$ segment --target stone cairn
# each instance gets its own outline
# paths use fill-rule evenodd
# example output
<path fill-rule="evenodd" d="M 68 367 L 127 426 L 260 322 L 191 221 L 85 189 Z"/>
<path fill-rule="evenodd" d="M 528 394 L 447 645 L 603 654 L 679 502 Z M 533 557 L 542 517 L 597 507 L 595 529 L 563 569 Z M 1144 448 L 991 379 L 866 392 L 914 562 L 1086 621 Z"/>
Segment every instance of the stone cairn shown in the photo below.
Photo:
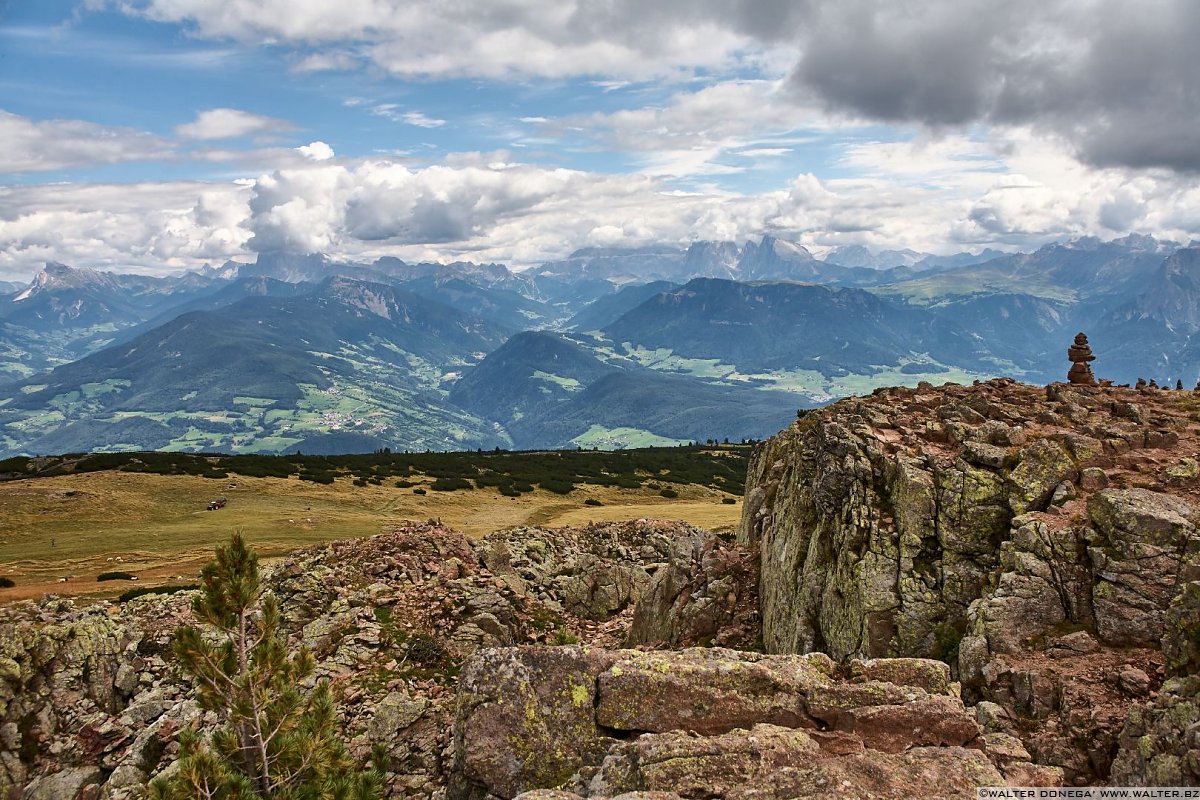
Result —
<path fill-rule="evenodd" d="M 1069 383 L 1077 385 L 1095 386 L 1097 383 L 1089 363 L 1095 359 L 1085 333 L 1081 332 L 1075 336 L 1073 345 L 1068 348 L 1068 359 L 1073 363 L 1067 375 Z"/>

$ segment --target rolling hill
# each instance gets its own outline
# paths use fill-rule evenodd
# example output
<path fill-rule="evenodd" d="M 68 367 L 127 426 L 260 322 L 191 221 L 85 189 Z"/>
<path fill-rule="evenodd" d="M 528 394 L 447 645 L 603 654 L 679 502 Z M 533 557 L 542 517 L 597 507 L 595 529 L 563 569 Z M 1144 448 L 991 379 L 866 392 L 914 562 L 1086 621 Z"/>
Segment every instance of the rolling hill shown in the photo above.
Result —
<path fill-rule="evenodd" d="M 189 312 L 130 341 L 6 388 L 0 407 L 0 429 L 4 452 L 51 452 L 124 447 L 276 452 L 303 445 L 309 437 L 351 431 L 383 445 L 452 449 L 506 443 L 474 418 L 445 403 L 445 381 L 503 341 L 503 333 L 487 322 L 393 287 L 332 277 L 310 294 L 289 298 L 251 297 L 220 310 Z"/>

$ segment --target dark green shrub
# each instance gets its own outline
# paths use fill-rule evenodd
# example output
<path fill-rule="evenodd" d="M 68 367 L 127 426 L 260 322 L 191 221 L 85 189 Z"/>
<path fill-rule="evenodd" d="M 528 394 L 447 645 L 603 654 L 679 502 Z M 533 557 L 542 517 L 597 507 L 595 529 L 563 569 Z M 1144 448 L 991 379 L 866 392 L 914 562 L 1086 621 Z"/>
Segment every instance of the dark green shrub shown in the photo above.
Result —
<path fill-rule="evenodd" d="M 497 487 L 502 495 L 510 497 L 518 497 L 521 495 L 521 491 L 517 490 L 512 484 L 502 484 Z"/>
<path fill-rule="evenodd" d="M 118 599 L 121 602 L 125 602 L 141 596 L 161 594 L 166 595 L 195 590 L 200 588 L 198 584 L 184 584 L 178 585 L 155 587 L 141 587 L 128 590 L 120 595 Z"/>
<path fill-rule="evenodd" d="M 406 649 L 406 657 L 412 661 L 423 666 L 438 666 L 448 660 L 448 651 L 432 636 L 423 632 L 418 632 L 408 639 Z"/>
<path fill-rule="evenodd" d="M 960 645 L 965 632 L 965 625 L 957 626 L 944 621 L 935 627 L 933 633 L 934 637 L 933 658 L 940 660 L 953 666 L 957 665 Z"/>
<path fill-rule="evenodd" d="M 398 488 L 411 488 L 417 485 L 416 483 L 411 481 L 402 479 L 395 482 L 395 486 Z"/>
<path fill-rule="evenodd" d="M 413 489 L 412 493 L 415 495 L 426 495 L 427 493 L 426 489 L 418 487 Z"/>
<path fill-rule="evenodd" d="M 665 498 L 669 499 L 673 499 L 678 498 L 679 494 L 676 490 L 669 488 L 663 488 L 659 493 L 659 495 Z"/>
<path fill-rule="evenodd" d="M 6 459 L 0 461 L 0 473 L 21 473 L 27 471 L 29 463 L 31 459 L 26 456 L 19 456 Z"/>
<path fill-rule="evenodd" d="M 11 578 L 5 577 L 0 577 L 0 588 L 12 588 L 16 586 L 15 582 Z"/>
<path fill-rule="evenodd" d="M 126 572 L 120 571 L 113 571 L 99 574 L 97 577 L 98 582 L 114 580 L 136 580 L 136 576 Z"/>
<path fill-rule="evenodd" d="M 736 504 L 736 499 L 731 497 L 726 497 L 722 499 L 722 503 L 731 505 Z"/>
<path fill-rule="evenodd" d="M 590 506 L 601 506 L 604 504 L 597 499 L 593 498 L 587 498 L 584 502 L 585 505 Z"/>
<path fill-rule="evenodd" d="M 445 492 L 461 490 L 471 490 L 475 488 L 471 481 L 463 478 L 455 477 L 439 477 L 430 486 L 431 490 Z"/>
<path fill-rule="evenodd" d="M 564 628 L 558 628 L 555 632 L 552 642 L 555 645 L 559 646 L 574 645 L 579 643 L 579 638 L 568 630 Z"/>
<path fill-rule="evenodd" d="M 546 479 L 539 481 L 539 486 L 543 489 L 558 494 L 567 495 L 576 488 L 573 483 L 559 479 Z"/>

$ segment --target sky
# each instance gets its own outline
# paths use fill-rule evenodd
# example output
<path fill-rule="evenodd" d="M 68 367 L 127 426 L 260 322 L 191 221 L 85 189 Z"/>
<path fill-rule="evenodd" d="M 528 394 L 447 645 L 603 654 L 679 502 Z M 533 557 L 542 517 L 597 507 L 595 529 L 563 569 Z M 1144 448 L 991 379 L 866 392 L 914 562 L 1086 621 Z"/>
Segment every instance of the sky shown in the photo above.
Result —
<path fill-rule="evenodd" d="M 391 254 L 409 260 L 497 261 L 522 266 L 563 257 L 576 249 L 779 236 L 821 252 L 845 244 L 935 252 L 1029 249 L 1064 238 L 1145 233 L 1184 242 L 1200 236 L 1200 3 L 1188 0 L 337 0 L 0 0 L 0 279 L 25 280 L 47 261 L 158 274 L 283 249 L 362 259 Z"/>

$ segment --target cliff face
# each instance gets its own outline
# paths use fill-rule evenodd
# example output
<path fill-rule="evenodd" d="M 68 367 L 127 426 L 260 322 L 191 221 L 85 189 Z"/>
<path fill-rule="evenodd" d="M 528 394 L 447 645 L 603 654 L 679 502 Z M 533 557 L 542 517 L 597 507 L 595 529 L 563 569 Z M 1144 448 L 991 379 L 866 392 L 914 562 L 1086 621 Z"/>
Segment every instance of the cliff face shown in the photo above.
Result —
<path fill-rule="evenodd" d="M 919 655 L 952 662 L 969 695 L 995 705 L 1015 730 L 1024 723 L 1024 741 L 1039 761 L 1064 767 L 1069 779 L 1094 781 L 1108 776 L 1129 705 L 1158 688 L 1164 665 L 1164 637 L 1183 636 L 1185 612 L 1168 610 L 1191 580 L 1200 576 L 1197 491 L 1200 398 L 1193 393 L 1113 388 L 1030 387 L 1002 379 L 975 386 L 884 390 L 811 413 L 763 445 L 752 460 L 739 541 L 760 555 L 763 640 L 769 653 L 827 652 L 835 658 Z M 1184 769 L 1180 781 L 1200 778 Z"/>

